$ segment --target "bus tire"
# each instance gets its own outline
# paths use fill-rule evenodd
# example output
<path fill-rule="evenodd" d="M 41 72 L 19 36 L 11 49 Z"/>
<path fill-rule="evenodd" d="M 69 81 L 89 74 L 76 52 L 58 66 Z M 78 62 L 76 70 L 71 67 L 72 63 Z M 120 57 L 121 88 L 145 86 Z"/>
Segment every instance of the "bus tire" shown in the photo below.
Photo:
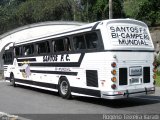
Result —
<path fill-rule="evenodd" d="M 60 79 L 59 86 L 59 94 L 62 98 L 66 99 L 70 99 L 71 97 L 71 90 L 70 85 L 68 81 L 65 77 L 63 77 Z"/>
<path fill-rule="evenodd" d="M 15 82 L 14 75 L 11 75 L 10 77 L 10 81 L 13 87 L 17 87 L 16 83 Z"/>

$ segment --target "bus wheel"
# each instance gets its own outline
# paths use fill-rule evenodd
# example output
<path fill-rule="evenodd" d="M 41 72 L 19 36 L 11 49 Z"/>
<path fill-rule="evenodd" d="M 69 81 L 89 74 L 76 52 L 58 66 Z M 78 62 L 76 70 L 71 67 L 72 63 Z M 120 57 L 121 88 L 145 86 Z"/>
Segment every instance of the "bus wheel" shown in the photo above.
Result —
<path fill-rule="evenodd" d="M 12 84 L 12 86 L 16 87 L 17 86 L 15 82 L 14 76 L 12 74 L 10 77 L 10 80 Z"/>
<path fill-rule="evenodd" d="M 61 78 L 59 85 L 59 93 L 62 98 L 69 99 L 71 98 L 71 89 L 69 83 L 67 79 L 63 77 L 64 78 Z"/>

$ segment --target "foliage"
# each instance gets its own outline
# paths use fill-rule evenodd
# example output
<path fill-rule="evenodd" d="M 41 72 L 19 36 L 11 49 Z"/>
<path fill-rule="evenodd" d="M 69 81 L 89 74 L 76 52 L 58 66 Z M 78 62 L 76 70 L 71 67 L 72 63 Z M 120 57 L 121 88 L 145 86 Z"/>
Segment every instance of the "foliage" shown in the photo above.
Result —
<path fill-rule="evenodd" d="M 6 32 L 7 30 L 11 29 L 28 24 L 45 21 L 62 20 L 72 20 L 73 18 L 72 7 L 69 1 L 69 0 L 29 0 L 25 1 L 27 0 L 4 0 L 4 2 L 1 1 L 0 6 L 0 25 L 1 23 L 0 30 L 1 30 L 0 33 Z"/>
<path fill-rule="evenodd" d="M 139 11 L 141 5 L 145 3 L 144 2 L 148 1 L 146 0 L 125 0 L 124 5 L 124 12 L 125 12 L 127 17 L 136 18 L 137 15 Z"/>
<path fill-rule="evenodd" d="M 87 2 L 83 5 L 87 5 L 84 7 L 88 7 L 88 17 L 87 15 L 88 21 L 95 21 L 104 19 L 108 19 L 109 15 L 109 0 L 88 0 L 88 4 Z M 113 0 L 113 18 L 119 18 L 124 17 L 123 8 L 123 0 Z M 87 0 L 83 0 L 85 1 Z M 86 9 L 87 11 L 87 8 Z"/>
<path fill-rule="evenodd" d="M 155 26 L 160 20 L 160 0 L 125 0 L 124 5 L 124 10 L 126 14 L 127 17 L 129 17 L 141 20 L 145 22 L 149 25 L 151 26 Z"/>
<path fill-rule="evenodd" d="M 36 22 L 46 21 L 55 20 L 66 19 L 71 20 L 69 19 L 73 16 L 69 13 L 71 13 L 71 8 L 65 0 L 53 0 L 55 1 L 49 0 L 41 0 L 39 3 L 39 0 L 29 0 L 29 1 L 24 3 L 19 6 L 19 9 L 16 14 L 20 24 L 28 24 Z M 68 13 L 65 11 L 69 11 Z M 70 17 L 67 17 L 68 16 Z"/>
<path fill-rule="evenodd" d="M 157 21 L 160 20 L 160 0 L 151 0 L 153 1 L 149 0 L 148 1 L 143 3 L 140 7 L 140 9 L 138 13 L 137 18 L 139 18 L 139 19 L 147 22 L 152 26 L 154 26 Z"/>
<path fill-rule="evenodd" d="M 109 9 L 108 4 L 109 0 L 0 0 L 0 34 L 1 34 L 11 29 L 28 24 L 45 21 L 63 20 L 74 21 L 92 22 L 104 19 L 108 19 Z M 150 25 L 154 25 L 160 22 L 160 0 L 113 0 L 113 18 L 121 18 L 126 16 L 144 21 Z"/>
<path fill-rule="evenodd" d="M 157 76 L 156 79 L 156 86 L 159 86 L 160 88 L 160 73 L 157 73 L 156 76 Z"/>

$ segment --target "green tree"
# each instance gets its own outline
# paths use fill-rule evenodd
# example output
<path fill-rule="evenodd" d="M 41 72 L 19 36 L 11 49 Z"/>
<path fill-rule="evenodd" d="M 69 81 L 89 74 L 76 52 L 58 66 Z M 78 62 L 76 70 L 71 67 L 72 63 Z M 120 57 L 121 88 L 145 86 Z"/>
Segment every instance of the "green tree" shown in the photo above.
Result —
<path fill-rule="evenodd" d="M 157 24 L 160 20 L 160 0 L 124 0 L 124 10 L 127 16 L 128 17 L 141 20 L 145 22 L 149 25 L 153 26 Z"/>
<path fill-rule="evenodd" d="M 71 6 L 68 1 L 64 0 L 40 0 L 42 1 L 36 0 L 28 0 L 19 6 L 19 9 L 18 9 L 16 14 L 18 19 L 19 19 L 19 23 L 22 25 L 23 24 L 28 24 L 36 22 L 46 21 L 61 20 L 72 20 L 72 13 Z"/>
<path fill-rule="evenodd" d="M 155 26 L 158 21 L 160 21 L 160 0 L 149 0 L 140 5 L 140 8 L 138 13 L 136 17 L 136 18 L 144 21 L 150 25 L 153 26 Z"/>
<path fill-rule="evenodd" d="M 93 8 L 94 15 L 95 13 L 96 15 L 96 20 L 108 19 L 109 17 L 109 7 L 108 3 L 109 5 L 109 0 L 97 0 Z M 123 8 L 123 0 L 113 0 L 113 18 L 120 18 L 124 17 Z"/>
<path fill-rule="evenodd" d="M 4 2 L 1 1 L 0 8 L 0 25 L 1 23 L 0 29 L 0 33 L 2 33 L 10 29 L 15 27 L 16 25 L 17 27 L 16 22 L 14 15 L 18 5 L 19 5 L 21 1 L 19 0 L 3 0 Z"/>
<path fill-rule="evenodd" d="M 139 11 L 140 7 L 140 5 L 144 4 L 147 0 L 124 0 L 124 11 L 127 17 L 136 18 L 137 15 Z"/>

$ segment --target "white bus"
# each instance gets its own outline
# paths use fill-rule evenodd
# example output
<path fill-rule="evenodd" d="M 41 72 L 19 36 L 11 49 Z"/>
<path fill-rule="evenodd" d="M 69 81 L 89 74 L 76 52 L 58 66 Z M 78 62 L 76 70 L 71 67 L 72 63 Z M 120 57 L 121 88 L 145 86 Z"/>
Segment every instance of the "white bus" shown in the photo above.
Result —
<path fill-rule="evenodd" d="M 129 19 L 112 19 L 110 20 L 105 20 L 80 26 L 50 35 L 15 43 L 7 49 L 4 55 L 4 76 L 6 80 L 10 80 L 13 86 L 20 85 L 28 86 L 48 90 L 59 92 L 60 96 L 67 99 L 73 95 L 76 96 L 82 96 L 95 97 L 107 99 L 115 99 L 152 94 L 155 92 L 154 80 L 155 78 L 155 69 L 153 64 L 154 58 L 154 48 L 150 34 L 147 25 L 140 21 Z"/>

